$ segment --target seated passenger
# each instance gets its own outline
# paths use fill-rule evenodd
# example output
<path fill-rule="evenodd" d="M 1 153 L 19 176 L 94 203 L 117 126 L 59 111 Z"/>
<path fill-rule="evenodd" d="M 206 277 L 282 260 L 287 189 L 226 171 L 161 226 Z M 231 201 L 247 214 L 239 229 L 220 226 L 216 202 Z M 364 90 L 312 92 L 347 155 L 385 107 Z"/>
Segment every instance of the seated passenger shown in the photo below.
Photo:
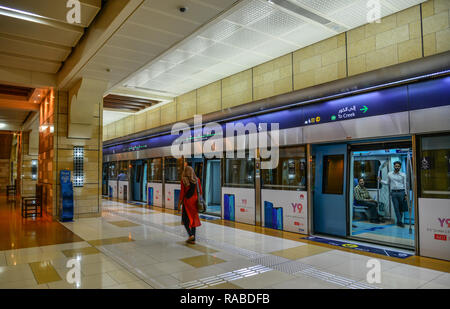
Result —
<path fill-rule="evenodd" d="M 378 203 L 374 200 L 371 197 L 367 189 L 364 185 L 364 181 L 363 177 L 358 179 L 358 184 L 354 189 L 354 198 L 356 201 L 355 205 L 362 206 L 368 206 L 369 208 L 370 218 L 369 218 L 371 223 L 383 223 L 384 221 L 380 219 L 377 208 L 378 208 Z"/>

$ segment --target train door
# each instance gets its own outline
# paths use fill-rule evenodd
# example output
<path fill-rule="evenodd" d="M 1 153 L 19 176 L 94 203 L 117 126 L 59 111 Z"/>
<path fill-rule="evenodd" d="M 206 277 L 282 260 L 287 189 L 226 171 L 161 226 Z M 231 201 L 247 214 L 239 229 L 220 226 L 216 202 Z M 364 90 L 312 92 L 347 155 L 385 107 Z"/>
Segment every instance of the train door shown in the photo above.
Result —
<path fill-rule="evenodd" d="M 144 161 L 142 160 L 136 160 L 138 161 L 133 161 L 131 164 L 131 182 L 130 186 L 131 190 L 131 197 L 133 201 L 137 201 L 141 202 L 145 200 L 143 199 L 144 193 L 144 183 L 145 181 L 145 186 L 147 181 L 146 178 L 144 179 L 144 173 L 146 173 L 145 169 L 146 165 L 144 165 Z"/>
<path fill-rule="evenodd" d="M 221 215 L 221 159 L 205 159 L 205 172 L 203 187 L 203 193 L 207 206 L 206 213 L 214 215 Z"/>
<path fill-rule="evenodd" d="M 349 168 L 348 192 L 349 234 L 351 238 L 360 239 L 377 243 L 413 249 L 415 245 L 414 197 L 413 192 L 414 181 L 412 167 L 412 142 L 383 143 L 362 145 L 350 145 L 349 157 L 350 161 Z M 397 172 L 393 169 L 396 165 L 401 169 Z"/>
<path fill-rule="evenodd" d="M 315 170 L 313 198 L 314 207 L 313 208 L 313 216 L 314 232 L 316 233 L 340 236 L 347 236 L 346 184 L 347 156 L 347 144 L 337 144 L 335 145 L 323 145 L 313 146 L 312 150 L 315 157 Z"/>
<path fill-rule="evenodd" d="M 108 196 L 108 175 L 109 163 L 103 163 L 102 172 L 102 195 L 104 196 Z"/>

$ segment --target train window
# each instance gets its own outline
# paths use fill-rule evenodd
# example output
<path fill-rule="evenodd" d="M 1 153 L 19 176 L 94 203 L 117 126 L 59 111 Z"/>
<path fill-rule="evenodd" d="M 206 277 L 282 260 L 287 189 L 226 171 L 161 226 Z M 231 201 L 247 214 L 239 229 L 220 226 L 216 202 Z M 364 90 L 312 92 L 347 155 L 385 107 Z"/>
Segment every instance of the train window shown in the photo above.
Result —
<path fill-rule="evenodd" d="M 442 135 L 438 136 L 422 137 L 420 145 L 420 157 L 418 158 L 418 162 L 420 173 L 420 181 L 419 188 L 420 196 L 424 198 L 431 198 L 450 199 L 450 135 Z"/>
<path fill-rule="evenodd" d="M 224 168 L 224 186 L 250 187 L 254 187 L 255 181 L 254 177 L 255 169 L 255 160 L 251 158 L 248 158 L 248 152 L 245 158 L 239 159 L 241 158 L 232 159 L 226 158 Z"/>
<path fill-rule="evenodd" d="M 151 159 L 149 160 L 149 164 L 148 181 L 151 182 L 162 182 L 162 159 L 160 158 L 154 158 L 156 159 Z"/>
<path fill-rule="evenodd" d="M 343 195 L 344 171 L 344 155 L 332 155 L 330 156 L 324 156 L 323 161 L 323 179 L 322 194 L 336 194 Z"/>
<path fill-rule="evenodd" d="M 354 165 L 354 178 L 359 179 L 360 177 L 364 178 L 365 187 L 371 189 L 377 189 L 378 182 L 377 179 L 377 174 L 381 164 L 379 160 L 355 160 Z"/>
<path fill-rule="evenodd" d="M 127 181 L 128 179 L 128 161 L 121 161 L 119 162 L 118 163 L 119 168 L 118 175 L 118 180 L 121 181 Z"/>
<path fill-rule="evenodd" d="M 165 181 L 168 183 L 179 183 L 181 180 L 181 175 L 183 167 L 183 161 L 182 159 L 178 159 L 171 157 L 167 158 L 165 158 Z"/>
<path fill-rule="evenodd" d="M 279 151 L 279 163 L 277 168 L 269 170 L 265 169 L 261 170 L 262 188 L 269 189 L 292 190 L 306 190 L 306 160 L 305 147 L 291 147 L 287 148 L 281 148 Z"/>

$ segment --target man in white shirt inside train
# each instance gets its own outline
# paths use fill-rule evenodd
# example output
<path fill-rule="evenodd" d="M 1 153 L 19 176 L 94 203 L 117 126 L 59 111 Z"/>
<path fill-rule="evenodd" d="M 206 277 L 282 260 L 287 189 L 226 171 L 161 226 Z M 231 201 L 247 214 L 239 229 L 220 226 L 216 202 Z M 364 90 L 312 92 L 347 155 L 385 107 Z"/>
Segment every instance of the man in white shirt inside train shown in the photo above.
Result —
<path fill-rule="evenodd" d="M 397 220 L 397 225 L 401 227 L 405 227 L 402 221 L 403 214 L 402 213 L 402 207 L 404 202 L 407 197 L 406 180 L 406 174 L 400 171 L 401 167 L 401 162 L 397 161 L 394 164 L 394 171 L 388 172 L 388 180 L 384 181 L 379 176 L 378 179 L 382 183 L 386 185 L 390 184 L 391 196 Z"/>

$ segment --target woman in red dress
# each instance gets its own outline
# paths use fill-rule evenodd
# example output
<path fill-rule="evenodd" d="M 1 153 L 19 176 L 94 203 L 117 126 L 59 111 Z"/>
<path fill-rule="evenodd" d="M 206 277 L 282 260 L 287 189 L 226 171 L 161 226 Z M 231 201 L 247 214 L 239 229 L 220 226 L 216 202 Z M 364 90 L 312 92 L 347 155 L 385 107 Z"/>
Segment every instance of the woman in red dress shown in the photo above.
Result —
<path fill-rule="evenodd" d="M 194 244 L 195 240 L 196 227 L 199 227 L 201 224 L 197 208 L 197 201 L 198 197 L 197 192 L 197 183 L 198 183 L 200 194 L 202 194 L 202 190 L 199 178 L 195 174 L 193 168 L 187 165 L 187 162 L 185 162 L 185 166 L 182 174 L 181 181 L 181 189 L 178 207 L 179 210 L 181 204 L 183 205 L 182 210 L 182 221 L 184 225 L 189 236 L 187 243 Z"/>

